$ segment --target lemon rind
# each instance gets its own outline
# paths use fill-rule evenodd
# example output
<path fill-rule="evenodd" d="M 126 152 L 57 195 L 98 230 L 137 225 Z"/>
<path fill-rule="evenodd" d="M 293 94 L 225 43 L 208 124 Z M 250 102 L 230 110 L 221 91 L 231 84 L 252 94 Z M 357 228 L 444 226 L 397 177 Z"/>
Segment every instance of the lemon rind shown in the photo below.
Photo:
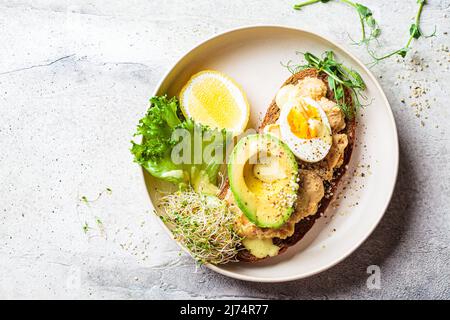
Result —
<path fill-rule="evenodd" d="M 239 127 L 231 128 L 224 128 L 231 131 L 232 131 L 234 135 L 238 135 L 242 133 L 246 128 L 248 124 L 250 116 L 250 105 L 247 97 L 241 85 L 229 76 L 221 72 L 214 70 L 209 69 L 198 72 L 192 75 L 188 82 L 184 85 L 179 94 L 180 108 L 183 114 L 187 118 L 191 118 L 190 114 L 186 109 L 183 103 L 183 98 L 187 90 L 191 87 L 193 82 L 200 77 L 205 74 L 210 74 L 215 75 L 218 79 L 222 78 L 226 80 L 237 89 L 243 100 L 246 108 L 241 108 L 245 113 L 245 115 L 240 122 L 241 125 Z M 239 103 L 236 104 L 240 107 L 242 105 Z M 228 86 L 227 84 L 227 89 L 231 89 Z"/>

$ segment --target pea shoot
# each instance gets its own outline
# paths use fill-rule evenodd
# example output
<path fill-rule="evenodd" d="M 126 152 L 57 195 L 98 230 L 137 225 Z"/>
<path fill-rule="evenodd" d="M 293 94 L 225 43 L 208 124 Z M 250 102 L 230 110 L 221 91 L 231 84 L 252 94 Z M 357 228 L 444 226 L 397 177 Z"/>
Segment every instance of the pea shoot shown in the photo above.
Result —
<path fill-rule="evenodd" d="M 313 68 L 328 75 L 328 85 L 333 92 L 336 103 L 348 119 L 352 119 L 355 115 L 356 111 L 364 105 L 360 102 L 367 99 L 362 92 L 365 90 L 366 86 L 360 74 L 356 71 L 343 65 L 343 64 L 336 61 L 333 51 L 326 51 L 321 59 L 310 52 L 302 53 L 306 63 L 304 64 L 296 65 L 289 61 L 286 66 L 291 73 L 295 73 L 308 68 Z M 354 108 L 349 102 L 348 92 L 353 100 Z"/>
<path fill-rule="evenodd" d="M 374 39 L 375 39 L 380 35 L 381 31 L 376 20 L 374 19 L 372 11 L 367 7 L 361 4 L 347 0 L 339 0 L 355 9 L 358 14 L 359 20 L 360 20 L 361 32 L 362 33 L 360 42 L 354 42 L 359 45 L 363 44 L 367 44 Z M 332 0 L 311 0 L 295 5 L 294 4 L 294 9 L 299 10 L 306 6 L 321 2 L 322 3 L 326 3 Z"/>
<path fill-rule="evenodd" d="M 334 0 L 339 1 L 348 5 L 355 9 L 358 14 L 360 22 L 362 35 L 360 41 L 354 43 L 358 45 L 365 45 L 368 52 L 373 59 L 369 66 L 373 66 L 384 60 L 396 55 L 399 55 L 404 58 L 407 54 L 411 47 L 412 41 L 414 39 L 418 39 L 422 36 L 428 38 L 436 35 L 436 27 L 432 34 L 425 36 L 421 30 L 420 25 L 420 18 L 424 7 L 427 3 L 426 0 L 416 0 L 419 6 L 416 14 L 414 23 L 410 25 L 409 32 L 410 36 L 405 46 L 399 49 L 381 56 L 377 56 L 375 52 L 369 46 L 372 41 L 377 39 L 381 35 L 381 30 L 376 20 L 373 15 L 373 12 L 367 6 L 348 0 Z M 332 0 L 310 0 L 294 5 L 294 9 L 301 10 L 303 7 L 318 3 L 327 3 Z"/>
<path fill-rule="evenodd" d="M 411 47 L 412 39 L 418 39 L 422 36 L 426 38 L 432 37 L 436 35 L 436 26 L 432 34 L 428 35 L 424 35 L 420 27 L 420 19 L 423 9 L 424 5 L 426 4 L 426 0 L 416 0 L 419 5 L 418 10 L 416 14 L 414 23 L 410 25 L 409 32 L 410 36 L 405 46 L 399 49 L 384 55 L 378 58 L 372 50 L 368 50 L 369 53 L 374 60 L 370 65 L 371 66 L 375 65 L 382 60 L 386 59 L 395 55 L 399 55 L 403 58 L 405 58 L 407 54 Z"/>

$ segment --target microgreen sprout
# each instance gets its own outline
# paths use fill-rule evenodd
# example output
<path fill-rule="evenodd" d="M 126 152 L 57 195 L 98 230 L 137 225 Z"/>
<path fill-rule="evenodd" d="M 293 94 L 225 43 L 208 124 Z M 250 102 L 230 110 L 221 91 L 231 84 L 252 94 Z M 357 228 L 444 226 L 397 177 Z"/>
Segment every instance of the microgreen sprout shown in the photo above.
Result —
<path fill-rule="evenodd" d="M 305 1 L 299 4 L 294 5 L 293 8 L 296 10 L 300 10 L 304 7 L 310 5 L 321 2 L 322 3 L 326 3 L 332 0 L 307 0 L 309 1 Z"/>
<path fill-rule="evenodd" d="M 349 0 L 339 0 L 339 1 L 348 5 L 355 9 L 358 15 L 360 23 L 361 29 L 361 38 L 359 42 L 354 41 L 357 45 L 366 44 L 375 39 L 381 34 L 381 30 L 378 25 L 377 21 L 375 19 L 371 10 L 367 7 L 359 3 L 353 2 Z M 321 2 L 322 3 L 326 3 L 332 0 L 311 0 L 295 5 L 294 4 L 294 9 L 299 10 L 304 7 L 310 5 Z"/>
<path fill-rule="evenodd" d="M 329 88 L 333 91 L 335 100 L 338 106 L 343 112 L 347 118 L 352 119 L 359 108 L 365 105 L 361 104 L 361 99 L 366 100 L 366 98 L 362 93 L 366 87 L 361 75 L 356 71 L 343 65 L 335 60 L 333 51 L 326 51 L 321 59 L 309 52 L 302 53 L 306 63 L 298 65 L 288 62 L 286 66 L 290 72 L 294 74 L 300 71 L 308 68 L 312 68 L 316 69 L 320 72 L 324 72 L 328 77 L 328 82 Z M 349 92 L 353 102 L 354 108 L 350 103 L 346 93 Z"/>
<path fill-rule="evenodd" d="M 410 25 L 409 32 L 410 36 L 405 46 L 399 49 L 384 55 L 378 58 L 372 50 L 368 50 L 369 53 L 374 60 L 371 62 L 370 66 L 374 66 L 382 60 L 386 59 L 395 55 L 399 55 L 403 58 L 405 58 L 409 50 L 410 50 L 413 39 L 418 39 L 422 36 L 426 38 L 432 37 L 436 35 L 436 26 L 432 34 L 428 35 L 424 35 L 420 27 L 420 19 L 423 9 L 424 5 L 426 4 L 426 0 L 416 0 L 419 5 L 418 10 L 416 14 L 414 23 Z"/>
<path fill-rule="evenodd" d="M 99 193 L 98 193 L 97 197 L 93 199 L 89 199 L 85 196 L 84 195 L 79 198 L 79 200 L 87 205 L 88 205 L 91 203 L 95 202 L 101 198 L 105 193 L 109 195 L 113 194 L 112 193 L 112 189 L 108 187 L 103 191 Z"/>
<path fill-rule="evenodd" d="M 415 17 L 414 23 L 410 25 L 409 32 L 410 36 L 405 46 L 392 52 L 386 54 L 382 56 L 377 56 L 375 52 L 370 47 L 370 43 L 378 38 L 381 33 L 379 26 L 373 15 L 373 12 L 367 7 L 359 3 L 353 2 L 349 0 L 337 0 L 350 6 L 356 10 L 358 14 L 360 22 L 362 35 L 360 42 L 352 41 L 358 45 L 365 45 L 368 52 L 373 60 L 369 65 L 371 67 L 383 60 L 399 54 L 403 59 L 407 54 L 411 47 L 412 41 L 414 39 L 419 39 L 422 35 L 424 38 L 435 36 L 436 32 L 436 27 L 432 34 L 428 35 L 424 35 L 420 27 L 420 19 L 426 0 L 417 0 L 419 7 Z M 321 2 L 322 3 L 330 2 L 332 0 L 309 0 L 296 5 L 294 5 L 294 9 L 299 10 L 304 7 L 310 5 Z"/>
<path fill-rule="evenodd" d="M 167 195 L 161 198 L 159 205 L 164 211 L 164 214 L 160 216 L 162 220 L 171 230 L 175 239 L 188 249 L 194 258 L 200 263 L 222 264 L 235 261 L 241 239 L 234 231 L 235 216 L 228 208 L 224 202 L 216 197 L 203 194 L 199 194 L 191 190 L 186 190 Z"/>

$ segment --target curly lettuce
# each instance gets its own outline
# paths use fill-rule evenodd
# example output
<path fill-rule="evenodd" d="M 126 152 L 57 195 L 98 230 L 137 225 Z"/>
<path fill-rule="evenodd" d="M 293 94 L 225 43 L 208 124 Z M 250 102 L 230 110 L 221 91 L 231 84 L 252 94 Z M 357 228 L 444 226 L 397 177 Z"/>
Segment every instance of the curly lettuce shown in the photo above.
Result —
<path fill-rule="evenodd" d="M 199 193 L 215 194 L 218 190 L 217 185 L 218 175 L 226 154 L 226 147 L 231 135 L 224 130 L 216 130 L 197 123 L 190 119 L 185 119 L 180 115 L 178 102 L 176 97 L 169 99 L 165 96 L 156 96 L 150 99 L 151 104 L 145 116 L 139 122 L 135 136 L 142 136 L 141 143 L 132 142 L 131 152 L 134 156 L 134 160 L 153 176 L 159 179 L 177 184 L 181 189 L 191 185 Z"/>

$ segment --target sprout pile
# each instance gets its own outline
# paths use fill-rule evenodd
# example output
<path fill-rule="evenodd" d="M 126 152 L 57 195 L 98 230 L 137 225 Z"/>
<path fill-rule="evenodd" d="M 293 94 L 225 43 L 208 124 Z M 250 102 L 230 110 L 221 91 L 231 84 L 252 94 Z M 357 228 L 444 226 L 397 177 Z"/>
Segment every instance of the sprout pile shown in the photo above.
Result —
<path fill-rule="evenodd" d="M 188 249 L 193 257 L 201 264 L 207 263 L 216 264 L 223 264 L 236 261 L 236 256 L 242 239 L 235 233 L 234 228 L 235 219 L 233 214 L 228 208 L 224 202 L 216 197 L 204 194 L 197 193 L 192 190 L 180 191 L 162 197 L 159 203 L 159 207 L 163 209 L 165 214 L 160 216 L 163 221 L 171 230 L 175 239 Z"/>

